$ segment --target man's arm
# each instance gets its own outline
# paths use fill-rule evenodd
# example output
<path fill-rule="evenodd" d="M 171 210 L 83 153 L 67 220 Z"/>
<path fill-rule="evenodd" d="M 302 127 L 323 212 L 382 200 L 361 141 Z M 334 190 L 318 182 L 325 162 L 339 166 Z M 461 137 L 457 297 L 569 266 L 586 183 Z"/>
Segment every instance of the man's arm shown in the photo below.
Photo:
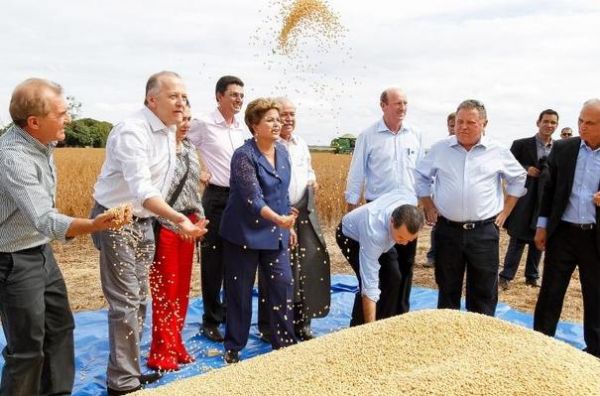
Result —
<path fill-rule="evenodd" d="M 434 177 L 436 175 L 436 171 L 434 167 L 434 146 L 430 151 L 422 160 L 418 162 L 414 172 L 417 196 L 424 210 L 427 222 L 431 225 L 435 224 L 437 221 L 438 212 L 432 199 L 432 189 Z"/>
<path fill-rule="evenodd" d="M 500 213 L 496 218 L 495 224 L 499 227 L 503 227 L 504 223 L 514 208 L 519 198 L 511 195 L 506 195 L 504 203 L 503 209 Z"/>
<path fill-rule="evenodd" d="M 358 136 L 349 169 L 346 186 L 345 197 L 347 204 L 347 211 L 349 211 L 356 207 L 361 197 L 366 171 L 368 157 L 366 151 L 366 137 L 367 133 L 363 132 Z"/>
<path fill-rule="evenodd" d="M 161 196 L 155 196 L 144 200 L 143 207 L 148 210 L 159 216 L 167 219 L 178 226 L 179 230 L 182 234 L 198 238 L 206 234 L 207 230 L 204 225 L 206 224 L 204 219 L 200 220 L 198 223 L 194 224 L 188 219 L 188 217 L 176 211 L 171 207 L 168 204 Z"/>
<path fill-rule="evenodd" d="M 376 303 L 379 299 L 380 294 L 379 283 L 379 273 L 380 265 L 378 259 L 384 250 L 378 247 L 376 242 L 369 236 L 366 241 L 360 241 L 359 265 L 359 269 L 361 276 L 361 291 L 364 321 L 366 323 L 375 321 L 376 315 Z"/>
<path fill-rule="evenodd" d="M 557 145 L 554 145 L 547 160 L 547 167 L 549 175 L 543 187 L 543 191 L 540 205 L 540 209 L 535 236 L 534 237 L 534 242 L 538 250 L 544 251 L 545 249 L 547 238 L 547 226 L 548 218 L 550 217 L 556 188 L 557 169 L 556 162 L 556 153 L 560 148 L 557 151 Z"/>
<path fill-rule="evenodd" d="M 83 234 L 87 234 L 116 226 L 113 215 L 103 214 L 92 220 L 83 218 L 75 218 L 59 213 L 54 206 L 53 198 L 50 192 L 42 186 L 38 179 L 36 167 L 27 162 L 27 158 L 16 152 L 4 152 L 0 169 L 0 182 L 6 189 L 21 212 L 35 229 L 43 235 L 51 239 L 64 241 L 68 238 Z"/>
<path fill-rule="evenodd" d="M 105 230 L 111 228 L 116 228 L 115 217 L 109 213 L 105 212 L 98 215 L 93 219 L 81 218 L 73 218 L 66 233 L 66 238 L 71 238 L 79 235 L 92 233 Z"/>

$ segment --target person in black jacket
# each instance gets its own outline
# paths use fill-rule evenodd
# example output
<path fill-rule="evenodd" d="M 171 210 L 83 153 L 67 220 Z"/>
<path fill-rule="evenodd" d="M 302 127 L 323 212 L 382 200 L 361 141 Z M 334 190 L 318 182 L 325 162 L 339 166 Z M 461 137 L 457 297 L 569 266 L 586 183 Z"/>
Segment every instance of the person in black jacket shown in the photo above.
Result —
<path fill-rule="evenodd" d="M 537 121 L 538 132 L 532 137 L 515 140 L 511 147 L 511 152 L 528 173 L 526 184 L 527 194 L 519 199 L 513 211 L 505 223 L 510 239 L 504 262 L 503 270 L 499 275 L 499 285 L 501 289 L 508 290 L 510 281 L 514 279 L 525 246 L 528 245 L 528 251 L 525 270 L 526 284 L 535 287 L 539 287 L 539 273 L 538 268 L 542 253 L 535 246 L 533 240 L 538 215 L 540 195 L 538 191 L 543 185 L 540 181 L 544 179 L 542 174 L 545 167 L 546 160 L 552 146 L 552 135 L 557 128 L 559 119 L 558 113 L 550 108 L 541 112 Z"/>
<path fill-rule="evenodd" d="M 577 265 L 579 271 L 584 310 L 584 337 L 587 352 L 600 358 L 600 232 L 598 228 L 600 221 L 600 142 L 600 99 L 591 99 L 584 103 L 578 120 L 580 137 L 561 140 L 556 142 L 548 159 L 549 178 L 544 188 L 535 240 L 537 248 L 546 251 L 542 284 L 534 315 L 534 329 L 550 336 L 554 336 L 560 315 L 565 294 L 572 274 Z"/>

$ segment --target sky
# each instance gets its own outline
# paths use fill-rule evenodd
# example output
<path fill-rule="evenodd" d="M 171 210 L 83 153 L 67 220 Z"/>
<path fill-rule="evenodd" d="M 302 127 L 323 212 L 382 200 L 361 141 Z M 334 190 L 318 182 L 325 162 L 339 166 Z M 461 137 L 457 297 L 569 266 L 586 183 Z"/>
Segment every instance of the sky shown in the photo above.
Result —
<path fill-rule="evenodd" d="M 446 135 L 445 118 L 463 99 L 480 99 L 487 107 L 489 122 L 486 133 L 508 147 L 514 139 L 534 135 L 538 113 L 550 107 L 560 113 L 560 127 L 576 127 L 581 104 L 589 98 L 600 97 L 600 22 L 600 2 L 592 0 L 558 0 L 554 1 L 496 0 L 479 1 L 465 0 L 372 0 L 368 1 L 328 0 L 327 5 L 338 17 L 344 32 L 340 36 L 328 39 L 309 27 L 298 33 L 298 48 L 288 56 L 278 53 L 275 40 L 282 26 L 282 7 L 293 0 L 164 1 L 144 0 L 59 0 L 48 2 L 29 0 L 1 0 L 0 8 L 3 24 L 0 35 L 0 126 L 9 123 L 8 107 L 13 87 L 28 77 L 44 77 L 60 83 L 67 93 L 82 103 L 81 116 L 117 123 L 142 106 L 146 79 L 153 73 L 164 69 L 178 72 L 186 83 L 195 117 L 215 109 L 214 85 L 219 76 L 232 73 L 245 81 L 246 103 L 260 96 L 287 96 L 297 104 L 297 131 L 312 145 L 327 145 L 333 137 L 346 133 L 358 134 L 382 117 L 378 96 L 386 87 L 399 86 L 407 93 L 409 105 L 406 122 L 420 129 L 427 146 Z"/>

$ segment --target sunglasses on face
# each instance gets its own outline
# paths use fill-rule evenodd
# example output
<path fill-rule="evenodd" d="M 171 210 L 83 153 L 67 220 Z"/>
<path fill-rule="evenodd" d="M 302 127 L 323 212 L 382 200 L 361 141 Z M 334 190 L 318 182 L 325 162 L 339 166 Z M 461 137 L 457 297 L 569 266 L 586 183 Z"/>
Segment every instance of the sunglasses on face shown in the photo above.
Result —
<path fill-rule="evenodd" d="M 561 133 L 561 137 L 571 137 L 572 135 L 572 133 Z"/>

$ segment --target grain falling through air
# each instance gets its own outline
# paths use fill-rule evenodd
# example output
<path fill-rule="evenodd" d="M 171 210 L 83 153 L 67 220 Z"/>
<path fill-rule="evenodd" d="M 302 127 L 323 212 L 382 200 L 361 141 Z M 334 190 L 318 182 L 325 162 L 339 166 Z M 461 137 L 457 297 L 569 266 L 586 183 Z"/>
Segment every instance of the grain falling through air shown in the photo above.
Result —
<path fill-rule="evenodd" d="M 299 37 L 304 35 L 313 36 L 317 36 L 321 38 L 335 43 L 343 34 L 343 28 L 339 21 L 338 16 L 331 11 L 325 1 L 317 0 L 296 0 L 288 7 L 284 7 L 284 14 L 283 25 L 278 37 L 279 48 L 284 54 L 288 54 L 297 47 Z"/>

